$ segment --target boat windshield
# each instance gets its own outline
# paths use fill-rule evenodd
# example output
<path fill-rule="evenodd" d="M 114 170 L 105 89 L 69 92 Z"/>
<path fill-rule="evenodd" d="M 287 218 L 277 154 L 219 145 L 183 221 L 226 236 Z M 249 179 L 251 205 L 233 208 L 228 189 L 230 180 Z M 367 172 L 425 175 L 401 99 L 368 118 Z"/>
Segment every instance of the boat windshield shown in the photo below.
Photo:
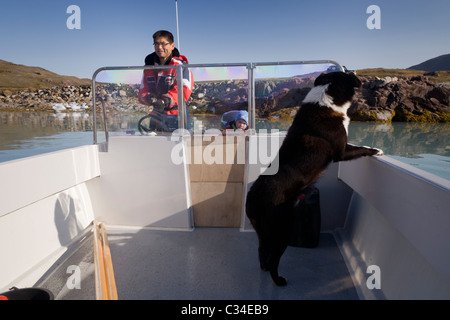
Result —
<path fill-rule="evenodd" d="M 313 85 L 315 78 L 322 73 L 344 69 L 335 61 L 300 61 L 294 62 L 224 64 L 166 66 L 124 67 L 106 67 L 98 69 L 94 74 L 92 81 L 95 94 L 95 116 L 94 144 L 108 139 L 108 135 L 164 135 L 171 134 L 177 129 L 184 129 L 192 133 L 201 133 L 210 129 L 221 130 L 232 130 L 244 128 L 243 133 L 252 134 L 267 130 L 287 130 L 304 97 Z M 237 116 L 246 122 L 246 127 L 236 127 Z"/>

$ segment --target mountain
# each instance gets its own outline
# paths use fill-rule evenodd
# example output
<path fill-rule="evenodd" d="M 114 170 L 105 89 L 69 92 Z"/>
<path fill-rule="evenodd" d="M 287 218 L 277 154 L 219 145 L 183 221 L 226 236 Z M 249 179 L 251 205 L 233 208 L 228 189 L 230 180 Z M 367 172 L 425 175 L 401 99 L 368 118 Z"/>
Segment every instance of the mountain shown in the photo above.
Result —
<path fill-rule="evenodd" d="M 91 79 L 82 79 L 72 76 L 63 76 L 39 67 L 34 67 L 17 64 L 2 60 L 0 60 L 0 89 L 39 89 L 48 88 L 56 86 L 68 86 L 72 85 L 76 86 L 81 85 L 91 85 Z"/>
<path fill-rule="evenodd" d="M 434 58 L 413 66 L 412 66 L 407 69 L 419 70 L 428 71 L 428 72 L 439 71 L 450 71 L 450 54 L 446 54 Z"/>

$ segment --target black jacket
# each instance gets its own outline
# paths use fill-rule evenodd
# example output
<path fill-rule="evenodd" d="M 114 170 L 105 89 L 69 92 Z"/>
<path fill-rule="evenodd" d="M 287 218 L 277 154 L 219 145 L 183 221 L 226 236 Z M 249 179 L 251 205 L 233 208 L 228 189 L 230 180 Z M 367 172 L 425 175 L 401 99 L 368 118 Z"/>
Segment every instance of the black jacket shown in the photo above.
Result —
<path fill-rule="evenodd" d="M 156 60 L 159 64 L 159 59 L 155 52 L 152 53 L 146 56 L 145 61 L 145 65 L 155 65 L 155 62 Z M 174 48 L 174 49 L 172 53 L 172 57 L 176 57 L 180 56 L 180 54 L 177 48 Z M 167 66 L 169 64 L 171 59 L 168 59 L 166 63 Z"/>

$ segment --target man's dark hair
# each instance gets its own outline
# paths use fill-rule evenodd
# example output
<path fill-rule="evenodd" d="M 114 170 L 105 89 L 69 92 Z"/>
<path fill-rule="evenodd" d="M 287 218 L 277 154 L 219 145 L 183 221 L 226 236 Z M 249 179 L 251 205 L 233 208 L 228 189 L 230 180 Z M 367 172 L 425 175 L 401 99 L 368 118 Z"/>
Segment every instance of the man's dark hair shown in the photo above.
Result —
<path fill-rule="evenodd" d="M 164 30 L 159 30 L 153 34 L 153 39 L 155 42 L 157 38 L 163 37 L 167 39 L 170 43 L 172 43 L 174 42 L 174 38 L 172 33 L 168 31 Z"/>

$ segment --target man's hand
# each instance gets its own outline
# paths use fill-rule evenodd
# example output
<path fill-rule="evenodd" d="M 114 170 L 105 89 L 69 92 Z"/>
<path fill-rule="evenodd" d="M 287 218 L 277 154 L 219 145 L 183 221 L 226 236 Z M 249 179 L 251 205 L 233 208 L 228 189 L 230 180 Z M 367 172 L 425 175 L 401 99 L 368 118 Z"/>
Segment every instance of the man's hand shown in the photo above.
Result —
<path fill-rule="evenodd" d="M 166 97 L 162 97 L 164 98 L 160 98 L 156 99 L 156 100 L 153 105 L 158 109 L 162 109 L 161 110 L 167 107 L 169 107 L 170 103 L 169 99 Z"/>
<path fill-rule="evenodd" d="M 146 97 L 147 102 L 155 108 L 159 110 L 162 110 L 170 105 L 170 101 L 167 97 L 157 98 L 150 94 L 149 93 Z"/>
<path fill-rule="evenodd" d="M 157 100 L 153 95 L 149 93 L 149 94 L 146 95 L 145 98 L 147 102 L 151 105 L 153 105 L 156 101 Z"/>

